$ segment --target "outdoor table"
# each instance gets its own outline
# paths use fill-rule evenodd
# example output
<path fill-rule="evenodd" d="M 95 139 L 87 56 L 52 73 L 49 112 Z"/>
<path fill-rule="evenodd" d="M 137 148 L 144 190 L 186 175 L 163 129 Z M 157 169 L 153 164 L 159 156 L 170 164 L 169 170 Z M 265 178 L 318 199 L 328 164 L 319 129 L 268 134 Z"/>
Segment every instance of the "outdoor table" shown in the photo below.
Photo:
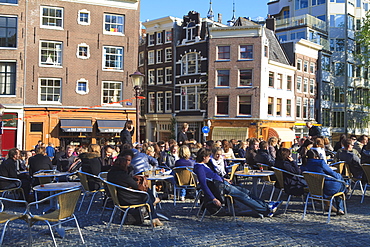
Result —
<path fill-rule="evenodd" d="M 58 183 L 49 183 L 41 185 L 36 186 L 32 189 L 38 192 L 50 192 L 50 195 L 63 191 L 79 187 L 81 187 L 81 183 L 79 182 L 62 182 Z M 57 201 L 52 199 L 51 201 L 50 199 L 50 205 L 42 212 L 46 212 L 54 208 L 58 208 Z M 63 239 L 65 235 L 65 229 L 60 226 L 62 225 L 59 225 L 56 229 L 59 234 Z"/>
<path fill-rule="evenodd" d="M 150 175 L 146 178 L 149 180 L 154 181 L 153 186 L 152 192 L 155 198 L 157 196 L 156 187 L 155 181 L 161 180 L 165 180 L 174 178 L 174 176 L 173 175 L 157 174 L 155 175 Z M 157 213 L 157 215 L 161 218 L 165 220 L 170 220 L 167 217 L 161 214 Z"/>
<path fill-rule="evenodd" d="M 258 170 L 249 170 L 247 174 L 243 171 L 239 171 L 235 172 L 236 177 L 237 176 L 248 177 L 252 177 L 252 191 L 253 195 L 257 196 L 257 190 L 258 178 L 266 176 L 270 176 L 275 174 L 274 173 L 273 171 L 265 170 L 262 171 Z"/>
<path fill-rule="evenodd" d="M 55 172 L 42 172 L 34 174 L 33 173 L 33 177 L 57 177 L 69 175 L 72 173 L 66 172 L 61 172 L 57 171 Z"/>

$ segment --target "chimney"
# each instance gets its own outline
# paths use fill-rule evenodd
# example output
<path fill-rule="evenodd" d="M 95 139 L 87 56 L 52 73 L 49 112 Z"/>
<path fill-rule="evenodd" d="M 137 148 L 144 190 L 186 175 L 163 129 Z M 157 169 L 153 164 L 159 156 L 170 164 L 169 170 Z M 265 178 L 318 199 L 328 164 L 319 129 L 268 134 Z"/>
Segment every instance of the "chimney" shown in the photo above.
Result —
<path fill-rule="evenodd" d="M 218 13 L 218 22 L 221 23 L 222 23 L 222 14 L 220 13 Z"/>
<path fill-rule="evenodd" d="M 276 29 L 276 21 L 274 17 L 272 16 L 273 17 L 268 16 L 268 18 L 266 20 L 266 28 L 267 28 L 273 31 L 274 33 Z"/>

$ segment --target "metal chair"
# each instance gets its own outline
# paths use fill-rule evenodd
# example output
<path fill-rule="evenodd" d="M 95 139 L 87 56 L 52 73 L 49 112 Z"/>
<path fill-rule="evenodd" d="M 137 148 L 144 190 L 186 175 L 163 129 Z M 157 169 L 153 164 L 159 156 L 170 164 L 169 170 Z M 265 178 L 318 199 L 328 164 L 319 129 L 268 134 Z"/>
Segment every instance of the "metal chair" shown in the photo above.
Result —
<path fill-rule="evenodd" d="M 25 199 L 26 201 L 23 189 L 21 188 L 22 184 L 21 180 L 19 179 L 6 177 L 0 176 L 0 180 L 3 180 L 3 182 L 9 182 L 7 183 L 12 184 L 15 186 L 12 188 L 8 188 L 0 189 L 1 196 L 4 197 L 10 193 L 13 193 L 15 200 L 15 192 L 19 190 L 21 193 L 24 201 Z"/>
<path fill-rule="evenodd" d="M 188 167 L 176 167 L 172 170 L 176 178 L 176 181 L 174 187 L 174 204 L 176 207 L 176 192 L 183 189 L 194 189 L 197 195 L 196 188 L 196 181 L 194 178 L 193 174 L 189 169 Z"/>
<path fill-rule="evenodd" d="M 336 172 L 343 175 L 346 175 L 344 174 L 343 173 L 345 166 L 345 161 L 337 161 L 339 162 L 332 163 L 328 166 L 332 166 L 337 168 Z"/>
<path fill-rule="evenodd" d="M 52 232 L 52 227 L 58 226 L 61 227 L 61 224 L 74 220 L 76 224 L 80 237 L 83 243 L 85 243 L 84 239 L 81 232 L 77 219 L 74 214 L 77 202 L 80 196 L 81 192 L 81 188 L 76 188 L 70 190 L 64 191 L 53 195 L 38 201 L 28 204 L 27 211 L 30 218 L 29 221 L 29 244 L 33 243 L 32 242 L 31 228 L 36 222 L 40 221 L 44 221 L 48 226 L 55 246 L 57 246 L 53 231 Z M 45 214 L 41 215 L 33 215 L 31 212 L 31 206 L 39 204 L 45 201 L 53 200 L 57 199 L 57 203 L 58 209 L 50 213 Z M 50 224 L 50 222 L 57 222 L 54 224 Z"/>
<path fill-rule="evenodd" d="M 358 185 L 359 185 L 361 192 L 362 195 L 364 195 L 364 191 L 362 182 L 361 180 L 363 179 L 359 178 L 355 178 L 352 173 L 348 164 L 346 163 L 345 162 L 343 172 L 344 176 L 343 176 L 345 180 L 347 180 L 349 184 L 348 188 L 351 193 L 350 194 L 348 197 L 349 200 L 352 196 L 354 191 Z M 354 183 L 354 184 L 351 188 L 352 183 Z"/>
<path fill-rule="evenodd" d="M 370 181 L 370 164 L 362 164 L 362 168 L 364 172 L 367 179 L 367 183 L 364 185 L 363 192 L 362 196 L 361 203 L 363 203 L 366 192 L 367 186 L 369 185 Z"/>
<path fill-rule="evenodd" d="M 235 163 L 230 166 L 231 167 L 230 178 L 229 178 L 232 182 L 234 178 L 234 175 L 236 171 L 240 164 L 241 163 Z"/>
<path fill-rule="evenodd" d="M 322 202 L 322 209 L 324 214 L 324 202 L 329 202 L 329 208 L 327 224 L 328 223 L 330 222 L 330 218 L 332 206 L 333 199 L 336 197 L 341 196 L 344 200 L 344 204 L 345 214 L 347 214 L 346 202 L 345 200 L 346 200 L 344 192 L 339 192 L 332 195 L 328 198 L 324 198 L 324 191 L 323 193 L 324 183 L 325 177 L 327 177 L 343 183 L 345 184 L 345 182 L 337 179 L 328 175 L 319 173 L 311 172 L 303 172 L 303 175 L 308 185 L 309 191 L 306 200 L 303 214 L 302 219 L 304 219 L 306 214 L 309 199 L 311 199 L 312 204 L 314 211 L 315 209 L 314 204 L 314 200 L 318 200 Z"/>
<path fill-rule="evenodd" d="M 109 193 L 108 187 L 107 186 L 105 182 L 107 181 L 107 178 L 108 172 L 100 172 L 98 176 L 101 180 L 103 184 L 103 186 L 105 190 L 105 195 L 103 207 L 100 215 L 100 219 L 101 219 L 105 210 L 106 208 L 107 210 L 107 204 L 108 200 L 110 200 L 112 199 Z"/>
<path fill-rule="evenodd" d="M 288 196 L 285 207 L 284 214 L 285 214 L 288 208 L 292 195 L 287 193 L 284 189 L 284 173 L 289 175 L 298 177 L 303 178 L 303 176 L 301 175 L 295 174 L 282 169 L 276 167 L 272 167 L 272 169 L 273 169 L 278 182 L 280 191 L 278 196 L 277 201 L 279 201 L 281 196 L 282 192 L 285 192 Z M 302 194 L 302 201 L 304 204 L 304 198 Z M 271 197 L 270 200 L 271 202 Z"/>
<path fill-rule="evenodd" d="M 89 178 L 92 179 L 94 178 L 100 182 L 101 181 L 99 177 L 92 174 L 80 171 L 76 173 L 77 174 L 83 187 L 83 196 L 81 200 L 80 205 L 78 209 L 79 212 L 80 210 L 82 205 L 86 196 L 86 195 L 91 194 L 93 194 L 92 195 L 86 214 L 88 214 L 95 196 L 98 193 L 104 193 L 104 187 L 100 184 L 101 185 L 99 189 L 95 190 L 90 190 L 89 185 Z"/>
<path fill-rule="evenodd" d="M 107 181 L 105 181 L 105 182 L 108 187 L 111 196 L 114 203 L 114 208 L 110 218 L 110 220 L 107 226 L 108 229 L 110 229 L 110 225 L 113 219 L 113 217 L 117 210 L 118 210 L 124 213 L 121 222 L 117 235 L 117 237 L 120 233 L 123 224 L 130 209 L 134 208 L 145 207 L 146 207 L 148 211 L 151 224 L 153 231 L 153 223 L 152 219 L 150 206 L 148 201 L 149 199 L 149 194 L 146 192 L 132 189 L 121 186 Z M 124 190 L 127 192 L 142 194 L 147 196 L 147 201 L 141 204 L 131 205 L 121 205 L 117 193 L 117 189 Z"/>
<path fill-rule="evenodd" d="M 2 212 L 0 212 L 0 224 L 5 223 L 3 228 L 1 237 L 0 242 L 0 246 L 2 245 L 6 229 L 10 221 L 15 221 L 13 220 L 21 219 L 27 222 L 27 216 L 26 211 L 22 214 L 17 214 Z M 1 197 L 0 196 L 0 201 L 2 205 L 2 208 L 4 208 L 3 202 L 1 201 L 5 201 L 19 203 L 25 203 L 26 206 L 27 204 L 28 203 L 24 200 L 15 200 L 7 198 Z"/>

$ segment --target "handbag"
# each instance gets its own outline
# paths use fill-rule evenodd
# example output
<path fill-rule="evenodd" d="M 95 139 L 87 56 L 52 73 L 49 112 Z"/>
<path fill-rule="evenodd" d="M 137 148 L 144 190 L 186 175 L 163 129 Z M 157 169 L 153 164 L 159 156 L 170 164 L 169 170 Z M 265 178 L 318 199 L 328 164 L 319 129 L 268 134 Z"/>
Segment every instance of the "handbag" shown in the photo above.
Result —
<path fill-rule="evenodd" d="M 142 175 L 136 175 L 132 177 L 134 178 L 133 179 L 137 182 L 138 188 L 139 190 L 147 192 L 149 188 L 148 181 L 146 177 Z"/>

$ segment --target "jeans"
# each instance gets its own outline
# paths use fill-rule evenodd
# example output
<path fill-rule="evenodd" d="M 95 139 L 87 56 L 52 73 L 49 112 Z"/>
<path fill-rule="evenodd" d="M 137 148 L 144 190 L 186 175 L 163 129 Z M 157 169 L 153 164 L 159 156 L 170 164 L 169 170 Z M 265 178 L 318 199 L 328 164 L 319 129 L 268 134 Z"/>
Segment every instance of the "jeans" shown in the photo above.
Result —
<path fill-rule="evenodd" d="M 338 196 L 333 199 L 333 204 L 337 210 L 345 211 L 344 210 L 344 202 L 342 198 L 343 197 Z M 342 183 L 341 186 L 340 190 L 337 192 L 344 192 L 346 188 L 345 186 L 346 185 Z M 330 197 L 326 195 L 325 195 L 323 196 Z"/>
<path fill-rule="evenodd" d="M 257 212 L 262 214 L 265 216 L 269 214 L 270 210 L 267 203 L 266 202 L 251 194 L 251 192 L 247 189 L 240 186 L 231 185 L 226 181 L 222 182 L 224 183 L 220 183 L 220 188 L 223 189 L 224 193 L 228 194 L 238 201 L 249 207 Z"/>

